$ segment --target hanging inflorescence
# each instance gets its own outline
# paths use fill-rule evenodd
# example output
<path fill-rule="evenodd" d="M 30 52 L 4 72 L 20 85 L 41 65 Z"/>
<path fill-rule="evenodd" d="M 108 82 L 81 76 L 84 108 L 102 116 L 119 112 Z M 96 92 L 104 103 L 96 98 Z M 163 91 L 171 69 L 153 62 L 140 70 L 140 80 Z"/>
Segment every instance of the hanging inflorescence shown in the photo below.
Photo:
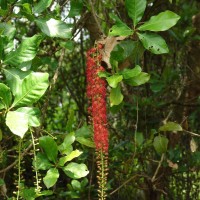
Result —
<path fill-rule="evenodd" d="M 101 44 L 97 44 L 94 48 L 90 49 L 87 53 L 87 67 L 86 71 L 87 85 L 87 96 L 90 104 L 88 108 L 88 112 L 91 117 L 91 122 L 93 126 L 94 138 L 96 149 L 97 160 L 98 174 L 97 179 L 98 177 L 99 191 L 99 199 L 106 199 L 106 195 L 107 171 L 108 139 L 107 119 L 106 108 L 106 81 L 98 76 L 98 72 L 104 72 L 105 70 L 103 66 L 101 66 L 102 56 L 99 51 L 104 47 Z"/>

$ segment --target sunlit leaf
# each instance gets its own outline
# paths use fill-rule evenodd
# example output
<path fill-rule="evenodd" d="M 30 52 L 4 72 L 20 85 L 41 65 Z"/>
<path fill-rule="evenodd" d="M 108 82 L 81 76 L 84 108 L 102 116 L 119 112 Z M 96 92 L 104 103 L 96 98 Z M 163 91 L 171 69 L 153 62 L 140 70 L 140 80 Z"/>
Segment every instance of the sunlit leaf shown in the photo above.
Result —
<path fill-rule="evenodd" d="M 57 181 L 59 177 L 59 174 L 58 169 L 54 168 L 52 168 L 48 170 L 46 175 L 43 179 L 44 183 L 47 188 L 49 188 L 53 186 L 54 186 Z"/>
<path fill-rule="evenodd" d="M 182 127 L 178 124 L 174 122 L 167 122 L 167 123 L 160 127 L 159 130 L 160 131 L 182 131 Z"/>
<path fill-rule="evenodd" d="M 167 11 L 162 12 L 155 16 L 152 16 L 149 21 L 146 22 L 138 28 L 139 30 L 144 31 L 148 30 L 151 31 L 163 31 L 167 30 L 176 24 L 177 22 L 180 18 L 180 16 L 171 11 L 167 10 Z"/>
<path fill-rule="evenodd" d="M 84 164 L 80 164 L 72 162 L 67 165 L 68 166 L 63 167 L 63 170 L 67 176 L 71 177 L 69 178 L 78 179 L 86 176 L 89 172 L 86 165 Z"/>
<path fill-rule="evenodd" d="M 119 105 L 123 100 L 123 96 L 121 92 L 120 86 L 119 84 L 116 88 L 112 88 L 110 94 L 110 104 L 111 106 L 115 105 Z"/>
<path fill-rule="evenodd" d="M 22 113 L 15 111 L 9 111 L 6 116 L 6 124 L 9 128 L 13 134 L 14 133 L 16 135 L 21 136 L 19 137 L 23 138 L 28 129 L 28 119 L 24 113 Z"/>
<path fill-rule="evenodd" d="M 123 77 L 124 76 L 117 74 L 115 74 L 111 76 L 106 78 L 107 81 L 110 87 L 115 88 L 117 87 L 118 83 L 120 83 L 122 81 Z"/>
<path fill-rule="evenodd" d="M 132 86 L 138 86 L 144 84 L 149 81 L 150 77 L 150 74 L 143 72 L 140 73 L 140 74 L 136 76 L 125 80 L 124 82 Z"/>
<path fill-rule="evenodd" d="M 42 19 L 36 19 L 35 21 L 37 25 L 41 30 L 43 33 L 50 37 L 68 38 L 71 38 L 71 26 L 70 26 L 64 22 L 59 20 L 56 20 L 52 18 L 48 20 Z"/>
<path fill-rule="evenodd" d="M 123 75 L 123 79 L 128 79 L 138 76 L 141 72 L 142 70 L 140 66 L 138 65 L 136 65 L 136 67 L 132 69 L 128 69 L 126 68 L 122 71 L 119 73 Z"/>

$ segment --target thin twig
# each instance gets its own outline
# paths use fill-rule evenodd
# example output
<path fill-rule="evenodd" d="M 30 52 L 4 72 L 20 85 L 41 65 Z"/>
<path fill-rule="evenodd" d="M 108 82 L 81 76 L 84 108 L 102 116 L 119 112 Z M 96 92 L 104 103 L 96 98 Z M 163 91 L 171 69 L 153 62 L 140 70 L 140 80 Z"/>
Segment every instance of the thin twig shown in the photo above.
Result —
<path fill-rule="evenodd" d="M 162 154 L 161 159 L 158 164 L 157 168 L 151 180 L 151 182 L 154 182 L 158 173 L 162 163 L 164 159 L 164 154 Z"/>
<path fill-rule="evenodd" d="M 15 166 L 18 162 L 18 159 L 16 160 L 11 164 L 5 168 L 1 170 L 0 169 L 0 173 L 3 173 L 9 170 Z M 32 148 L 33 144 L 31 143 L 25 150 L 21 155 L 21 159 L 22 158 L 28 153 L 31 148 Z"/>
<path fill-rule="evenodd" d="M 183 131 L 190 134 L 194 136 L 200 137 L 200 135 L 196 133 L 190 131 L 184 130 Z"/>

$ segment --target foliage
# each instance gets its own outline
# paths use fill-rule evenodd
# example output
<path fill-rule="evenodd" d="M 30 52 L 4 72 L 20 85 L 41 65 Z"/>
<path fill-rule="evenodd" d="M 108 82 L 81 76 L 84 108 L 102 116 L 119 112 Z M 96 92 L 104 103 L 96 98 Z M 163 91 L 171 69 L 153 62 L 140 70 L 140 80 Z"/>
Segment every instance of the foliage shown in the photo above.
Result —
<path fill-rule="evenodd" d="M 22 0 L 18 1 L 9 0 L 0 2 L 0 131 L 0 198 L 32 200 L 36 199 L 104 199 L 98 196 L 98 180 L 102 180 L 106 190 L 103 196 L 107 199 L 143 199 L 147 200 L 158 199 L 199 199 L 198 185 L 199 181 L 199 131 L 200 127 L 199 118 L 199 61 L 200 16 L 199 11 L 200 5 L 198 1 L 168 0 L 161 1 L 153 0 L 97 1 L 73 0 L 67 1 L 45 0 L 34 1 L 30 0 Z M 107 103 L 103 103 L 107 110 L 107 116 L 108 122 L 105 127 L 109 129 L 108 165 L 106 156 L 105 168 L 110 172 L 99 173 L 105 155 L 95 158 L 95 140 L 90 116 L 87 108 L 92 97 L 99 101 L 97 88 L 88 101 L 86 94 L 86 51 L 95 45 L 101 45 L 99 67 L 106 68 L 95 74 L 96 79 L 107 83 Z M 93 115 L 100 118 L 98 107 Z M 105 177 L 95 177 L 98 173 Z M 94 54 L 93 58 L 99 55 Z"/>

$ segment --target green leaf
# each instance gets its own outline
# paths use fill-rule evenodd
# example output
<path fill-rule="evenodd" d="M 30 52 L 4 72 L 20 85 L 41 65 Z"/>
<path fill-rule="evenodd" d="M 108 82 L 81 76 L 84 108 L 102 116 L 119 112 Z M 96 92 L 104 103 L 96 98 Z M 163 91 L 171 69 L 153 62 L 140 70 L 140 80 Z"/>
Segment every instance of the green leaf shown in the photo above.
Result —
<path fill-rule="evenodd" d="M 110 76 L 111 74 L 105 71 L 99 71 L 98 74 L 99 77 L 102 78 L 106 78 Z"/>
<path fill-rule="evenodd" d="M 21 63 L 26 62 L 31 60 L 36 56 L 39 45 L 42 39 L 41 35 L 35 35 L 32 37 L 24 39 L 17 49 L 16 51 L 13 51 L 6 55 L 4 62 L 4 63 L 9 64 L 13 66 L 19 67 Z"/>
<path fill-rule="evenodd" d="M 122 81 L 123 77 L 124 76 L 117 74 L 115 74 L 111 76 L 106 79 L 108 83 L 110 86 L 110 87 L 115 88 L 117 87 L 118 83 L 120 83 Z"/>
<path fill-rule="evenodd" d="M 125 23 L 118 23 L 114 25 L 110 28 L 112 29 L 109 29 L 109 34 L 107 35 L 112 36 L 129 36 L 133 34 L 133 30 L 128 27 Z"/>
<path fill-rule="evenodd" d="M 82 137 L 76 137 L 76 141 L 80 142 L 79 143 L 84 145 L 88 147 L 95 148 L 95 144 L 94 143 L 91 139 Z"/>
<path fill-rule="evenodd" d="M 110 103 L 111 107 L 114 105 L 119 105 L 123 100 L 123 96 L 121 92 L 120 86 L 119 84 L 116 88 L 112 88 L 110 94 Z"/>
<path fill-rule="evenodd" d="M 54 186 L 57 181 L 59 177 L 59 174 L 58 169 L 54 168 L 52 168 L 48 170 L 46 175 L 43 179 L 43 181 L 46 187 L 49 188 L 53 186 Z"/>
<path fill-rule="evenodd" d="M 36 127 L 40 126 L 40 118 L 39 120 L 40 114 L 41 114 L 39 109 L 37 108 L 26 107 L 22 107 L 18 109 L 15 111 L 22 113 L 24 113 L 28 119 L 28 125 L 31 126 Z"/>
<path fill-rule="evenodd" d="M 80 15 L 81 12 L 83 7 L 83 1 L 81 0 L 71 0 L 70 3 L 70 9 L 68 17 L 74 17 Z"/>
<path fill-rule="evenodd" d="M 145 30 L 154 31 L 164 31 L 169 29 L 177 23 L 177 22 L 180 18 L 180 16 L 171 11 L 167 10 L 167 11 L 162 12 L 155 16 L 152 16 L 149 21 L 146 22 L 138 28 L 141 31 L 147 31 Z"/>
<path fill-rule="evenodd" d="M 0 83 L 0 109 L 4 108 L 8 109 L 11 104 L 12 98 L 11 91 L 10 93 L 10 88 L 5 85 L 6 84 Z"/>
<path fill-rule="evenodd" d="M 25 133 L 27 132 L 28 128 L 28 120 L 25 114 L 23 113 L 22 113 L 15 111 L 9 111 L 6 116 L 6 124 L 12 132 L 12 133 L 21 137 L 22 138 L 23 138 Z"/>
<path fill-rule="evenodd" d="M 39 152 L 36 156 L 36 162 L 37 163 L 33 162 L 33 167 L 34 165 L 35 169 L 40 170 L 47 170 L 51 168 L 52 167 L 54 166 L 50 163 L 50 162 L 46 155 L 47 154 L 41 153 Z"/>
<path fill-rule="evenodd" d="M 71 184 L 74 190 L 79 191 L 81 191 L 81 183 L 77 180 L 73 180 L 72 179 Z"/>
<path fill-rule="evenodd" d="M 92 130 L 90 126 L 85 126 L 85 125 L 80 128 L 81 129 L 76 130 L 75 134 L 76 138 L 78 137 L 91 138 L 93 134 Z"/>
<path fill-rule="evenodd" d="M 40 0 L 33 8 L 33 13 L 41 14 L 40 13 L 42 12 L 51 5 L 52 1 L 53 0 Z"/>
<path fill-rule="evenodd" d="M 23 199 L 28 200 L 35 200 L 36 195 L 35 188 L 28 188 L 30 189 L 26 188 L 23 188 L 22 193 L 22 195 Z"/>
<path fill-rule="evenodd" d="M 138 76 L 141 72 L 142 70 L 140 66 L 138 65 L 136 65 L 136 67 L 132 69 L 128 69 L 126 68 L 122 71 L 119 73 L 122 74 L 123 78 L 124 79 L 128 79 Z"/>
<path fill-rule="evenodd" d="M 167 138 L 163 136 L 157 136 L 154 138 L 153 145 L 157 153 L 160 154 L 165 153 L 167 150 L 168 142 L 169 142 Z"/>
<path fill-rule="evenodd" d="M 156 34 L 152 33 L 137 33 L 139 37 L 140 40 L 145 48 L 151 52 L 155 54 L 161 54 L 168 53 L 169 51 L 168 47 L 164 39 L 160 36 Z"/>
<path fill-rule="evenodd" d="M 134 28 L 142 18 L 143 15 L 146 7 L 147 2 L 145 1 L 147 0 L 125 0 L 126 9 L 127 9 L 129 17 L 133 20 Z"/>
<path fill-rule="evenodd" d="M 76 133 L 72 132 L 70 133 L 69 133 L 66 135 L 64 140 L 62 144 L 60 146 L 59 144 L 59 148 L 58 146 L 60 152 L 63 153 L 67 147 L 71 145 L 71 143 L 72 145 L 75 140 L 75 134 Z"/>
<path fill-rule="evenodd" d="M 6 81 L 8 84 L 14 96 L 18 93 L 20 92 L 23 79 L 31 73 L 31 71 L 21 71 L 20 69 L 12 68 L 10 69 L 3 69 L 6 77 Z"/>
<path fill-rule="evenodd" d="M 126 83 L 132 86 L 138 86 L 144 84 L 149 81 L 150 77 L 150 74 L 143 72 L 142 71 L 139 75 L 129 79 L 126 79 L 125 82 Z"/>
<path fill-rule="evenodd" d="M 59 163 L 57 163 L 61 166 L 64 166 L 65 163 L 72 160 L 73 159 L 77 157 L 83 153 L 84 152 L 82 152 L 78 150 L 75 150 L 73 151 L 68 155 L 60 158 Z"/>
<path fill-rule="evenodd" d="M 16 28 L 11 25 L 12 24 L 4 23 L 0 23 L 0 35 L 2 35 L 6 36 L 9 40 L 13 39 L 14 36 L 16 31 Z"/>
<path fill-rule="evenodd" d="M 182 131 L 183 130 L 181 126 L 178 124 L 174 122 L 167 122 L 167 123 L 159 128 L 159 131 Z"/>
<path fill-rule="evenodd" d="M 33 72 L 25 78 L 22 83 L 21 87 L 17 93 L 16 93 L 14 101 L 12 105 L 12 107 L 19 106 L 24 106 L 31 105 L 39 100 L 43 95 L 48 87 L 49 83 L 48 82 L 48 77 L 49 77 L 48 73 Z"/>
<path fill-rule="evenodd" d="M 41 30 L 43 33 L 50 37 L 67 38 L 71 38 L 71 26 L 70 26 L 64 22 L 59 20 L 56 20 L 52 18 L 48 20 L 42 19 L 36 19 L 35 21 L 37 25 Z"/>
<path fill-rule="evenodd" d="M 86 176 L 89 172 L 86 165 L 84 164 L 80 164 L 72 162 L 67 165 L 68 166 L 63 167 L 63 170 L 67 176 L 71 177 L 69 178 L 78 179 Z"/>
<path fill-rule="evenodd" d="M 56 142 L 51 137 L 47 136 L 43 136 L 39 138 L 39 142 L 40 148 L 41 146 L 44 150 L 49 160 L 54 162 L 55 163 L 56 163 L 58 152 L 58 148 Z"/>
<path fill-rule="evenodd" d="M 136 135 L 135 136 L 135 140 L 136 144 L 140 146 L 144 141 L 144 136 L 142 132 L 137 132 L 135 133 Z"/>
<path fill-rule="evenodd" d="M 7 10 L 7 0 L 0 0 L 0 5 L 1 9 L 6 10 Z"/>

